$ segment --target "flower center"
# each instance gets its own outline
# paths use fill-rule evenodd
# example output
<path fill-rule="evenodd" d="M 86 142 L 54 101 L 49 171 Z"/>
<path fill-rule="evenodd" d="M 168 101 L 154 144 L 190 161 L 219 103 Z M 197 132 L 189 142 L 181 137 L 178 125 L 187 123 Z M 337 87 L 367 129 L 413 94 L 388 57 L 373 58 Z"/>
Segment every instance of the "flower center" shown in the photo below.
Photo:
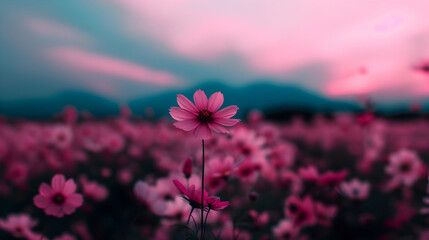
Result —
<path fill-rule="evenodd" d="M 401 164 L 400 169 L 400 171 L 404 173 L 408 172 L 411 168 L 410 164 L 406 163 L 402 163 L 404 164 Z"/>
<path fill-rule="evenodd" d="M 202 110 L 198 113 L 198 117 L 197 117 L 199 122 L 203 123 L 207 123 L 212 121 L 213 119 L 212 114 L 213 113 L 207 110 Z"/>
<path fill-rule="evenodd" d="M 54 194 L 53 201 L 53 202 L 57 204 L 61 204 L 64 203 L 65 199 L 64 195 L 60 193 L 59 193 L 55 195 Z"/>

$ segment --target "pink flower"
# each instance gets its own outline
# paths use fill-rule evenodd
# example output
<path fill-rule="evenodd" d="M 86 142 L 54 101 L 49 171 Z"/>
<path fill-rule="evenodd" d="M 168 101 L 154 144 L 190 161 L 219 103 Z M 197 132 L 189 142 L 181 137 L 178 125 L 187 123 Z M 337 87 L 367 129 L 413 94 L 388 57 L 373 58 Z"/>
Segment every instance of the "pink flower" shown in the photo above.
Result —
<path fill-rule="evenodd" d="M 292 221 L 288 219 L 283 219 L 285 220 L 281 220 L 273 229 L 273 233 L 276 238 L 276 239 L 283 240 L 291 240 L 295 238 L 299 232 L 300 229 L 296 227 Z"/>
<path fill-rule="evenodd" d="M 142 205 L 154 213 L 159 215 L 163 213 L 165 209 L 167 202 L 162 199 L 161 198 L 158 193 L 154 188 L 154 187 L 148 185 L 147 183 L 142 181 L 139 181 L 135 184 L 134 189 L 134 193 L 139 201 L 144 204 Z"/>
<path fill-rule="evenodd" d="M 26 238 L 30 235 L 32 235 L 31 227 L 32 229 L 37 223 L 37 221 L 33 220 L 29 215 L 25 214 L 11 214 L 5 219 L 7 220 L 0 219 L 0 229 L 1 229 L 8 232 L 14 236 L 14 237 L 21 238 Z"/>
<path fill-rule="evenodd" d="M 83 178 L 80 178 L 80 183 L 82 184 L 83 192 L 84 193 L 86 197 L 90 198 L 95 201 L 102 201 L 106 199 L 108 195 L 108 189 L 104 186 L 94 181 L 88 181 L 85 177 L 81 177 Z"/>
<path fill-rule="evenodd" d="M 185 131 L 193 131 L 194 136 L 204 139 L 208 139 L 212 136 L 212 132 L 219 133 L 228 133 L 228 130 L 222 126 L 232 126 L 238 123 L 239 119 L 231 119 L 236 113 L 239 107 L 235 106 L 230 106 L 218 111 L 224 100 L 222 93 L 218 92 L 211 95 L 209 100 L 203 90 L 197 90 L 194 94 L 194 99 L 195 105 L 187 98 L 180 94 L 177 97 L 177 101 L 180 107 L 174 107 L 170 108 L 170 113 L 171 117 L 179 122 L 174 123 L 174 126 Z"/>
<path fill-rule="evenodd" d="M 295 225 L 300 227 L 305 226 L 311 226 L 315 224 L 317 219 L 314 213 L 314 203 L 311 197 L 307 196 L 303 199 L 299 199 L 299 198 L 295 196 L 291 196 L 286 199 L 285 206 L 286 204 L 285 208 L 286 216 L 291 219 L 292 219 Z"/>
<path fill-rule="evenodd" d="M 367 182 L 362 182 L 357 179 L 353 179 L 352 181 L 348 182 L 344 182 L 340 185 L 340 189 L 343 194 L 347 197 L 353 200 L 364 200 L 368 197 L 370 189 L 370 184 Z"/>
<path fill-rule="evenodd" d="M 328 206 L 318 202 L 315 203 L 315 208 L 314 208 L 316 219 L 317 217 L 317 222 L 321 225 L 329 227 L 331 224 L 332 219 L 336 216 L 338 210 L 336 206 Z"/>
<path fill-rule="evenodd" d="M 220 198 L 214 197 L 208 197 L 207 200 L 207 207 L 210 209 L 215 211 L 219 211 L 224 209 L 230 205 L 228 201 L 220 201 Z"/>
<path fill-rule="evenodd" d="M 415 152 L 408 150 L 404 149 L 391 155 L 389 158 L 389 165 L 385 169 L 386 173 L 392 176 L 394 182 L 403 184 L 406 186 L 410 186 L 414 184 L 416 180 L 420 177 L 420 171 L 422 167 L 421 161 Z"/>
<path fill-rule="evenodd" d="M 184 196 L 184 198 L 188 201 L 192 208 L 202 208 L 202 205 L 206 207 L 207 203 L 208 194 L 205 189 L 204 192 L 203 200 L 202 202 L 201 195 L 201 189 L 197 190 L 195 189 L 195 185 L 191 185 L 189 188 L 185 188 L 183 184 L 181 183 L 176 179 L 172 181 L 177 188 Z"/>
<path fill-rule="evenodd" d="M 38 207 L 44 210 L 46 214 L 58 217 L 62 217 L 66 214 L 69 215 L 74 212 L 76 208 L 80 207 L 83 203 L 83 198 L 81 194 L 75 193 L 76 189 L 76 185 L 73 179 L 66 180 L 63 174 L 56 174 L 52 179 L 51 186 L 44 183 L 40 186 L 39 191 L 40 194 L 34 197 L 34 204 Z"/>

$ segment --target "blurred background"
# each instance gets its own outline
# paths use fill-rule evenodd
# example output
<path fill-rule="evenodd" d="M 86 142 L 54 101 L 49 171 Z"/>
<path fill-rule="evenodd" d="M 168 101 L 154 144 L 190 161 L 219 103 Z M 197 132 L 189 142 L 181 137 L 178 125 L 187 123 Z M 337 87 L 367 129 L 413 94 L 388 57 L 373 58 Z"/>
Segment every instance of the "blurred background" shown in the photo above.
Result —
<path fill-rule="evenodd" d="M 362 111 L 362 102 L 370 100 L 377 111 L 386 114 L 408 112 L 411 107 L 425 112 L 429 111 L 429 24 L 427 20 L 428 0 L 396 1 L 364 1 L 350 2 L 339 0 L 316 1 L 312 0 L 299 0 L 265 2 L 250 0 L 204 2 L 193 0 L 131 1 L 114 0 L 108 1 L 49 1 L 41 0 L 36 2 L 5 0 L 0 2 L 0 114 L 11 117 L 48 118 L 68 104 L 100 116 L 117 114 L 121 106 L 128 105 L 135 114 L 144 114 L 149 108 L 157 116 L 166 116 L 178 92 L 189 97 L 198 88 L 211 92 L 220 90 L 227 95 L 226 104 L 235 103 L 242 109 L 241 114 L 253 109 L 275 112 L 293 110 L 314 112 L 351 111 Z"/>

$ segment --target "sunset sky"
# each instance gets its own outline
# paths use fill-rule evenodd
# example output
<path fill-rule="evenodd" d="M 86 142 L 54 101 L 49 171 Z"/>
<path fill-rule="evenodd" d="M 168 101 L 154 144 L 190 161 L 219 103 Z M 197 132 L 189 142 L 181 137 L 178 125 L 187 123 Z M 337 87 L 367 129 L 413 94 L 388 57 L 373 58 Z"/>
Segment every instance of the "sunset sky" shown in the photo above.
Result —
<path fill-rule="evenodd" d="M 429 75 L 415 69 L 429 60 L 429 23 L 428 18 L 429 0 L 390 1 L 382 0 L 275 0 L 267 1 L 245 0 L 226 1 L 174 0 L 153 1 L 145 0 L 120 0 L 26 1 L 4 0 L 0 2 L 0 68 L 1 77 L 0 100 L 5 101 L 18 99 L 47 97 L 69 90 L 91 92 L 120 101 L 126 101 L 174 89 L 186 89 L 213 80 L 236 86 L 246 86 L 253 82 L 268 81 L 278 84 L 301 86 L 329 97 L 341 97 L 369 95 L 385 100 L 429 97 Z"/>

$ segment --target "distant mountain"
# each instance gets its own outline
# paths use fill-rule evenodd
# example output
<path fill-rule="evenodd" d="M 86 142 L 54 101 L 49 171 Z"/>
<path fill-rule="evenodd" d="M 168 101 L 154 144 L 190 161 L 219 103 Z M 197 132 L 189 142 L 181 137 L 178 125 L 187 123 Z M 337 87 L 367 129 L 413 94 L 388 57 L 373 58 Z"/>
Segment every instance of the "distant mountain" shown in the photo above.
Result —
<path fill-rule="evenodd" d="M 191 99 L 195 90 L 200 89 L 204 90 L 208 96 L 216 91 L 220 91 L 224 94 L 225 98 L 224 106 L 233 105 L 239 106 L 238 117 L 244 117 L 250 110 L 257 109 L 269 113 L 273 116 L 278 116 L 291 115 L 288 113 L 305 113 L 324 112 L 328 113 L 333 112 L 346 111 L 357 112 L 363 110 L 355 101 L 347 100 L 332 99 L 298 87 L 292 86 L 279 85 L 263 82 L 256 83 L 243 87 L 233 87 L 217 82 L 208 82 L 187 90 L 175 91 L 171 91 L 152 96 L 130 101 L 129 106 L 135 115 L 144 115 L 147 108 L 152 108 L 156 117 L 168 116 L 168 111 L 171 106 L 177 106 L 176 95 L 180 93 Z M 0 114 L 11 117 L 40 118 L 49 118 L 58 113 L 67 105 L 73 105 L 79 110 L 86 110 L 93 114 L 100 117 L 118 114 L 120 104 L 116 101 L 88 92 L 68 91 L 63 93 L 49 98 L 32 99 L 27 99 L 12 101 L 4 101 L 0 102 Z M 376 110 L 387 114 L 394 113 L 404 113 L 408 111 L 407 104 L 393 104 L 379 105 Z M 425 101 L 425 106 L 429 105 L 429 101 Z"/>
<path fill-rule="evenodd" d="M 11 101 L 6 101 L 0 102 L 0 114 L 10 117 L 19 117 L 39 119 L 44 119 L 52 117 L 55 114 L 61 112 L 64 106 L 71 105 L 75 106 L 79 110 L 87 110 L 92 114 L 98 116 L 117 115 L 119 112 L 119 105 L 114 101 L 88 92 L 72 91 L 67 91 L 55 96 L 47 98 L 27 99 Z"/>
<path fill-rule="evenodd" d="M 238 114 L 242 116 L 249 111 L 254 109 L 270 111 L 280 111 L 286 109 L 304 110 L 310 112 L 356 111 L 360 111 L 361 109 L 358 104 L 348 101 L 330 99 L 300 88 L 292 86 L 277 85 L 269 83 L 257 83 L 243 87 L 232 87 L 216 82 L 209 82 L 185 91 L 179 91 L 168 92 L 155 96 L 134 100 L 128 104 L 135 114 L 142 114 L 147 107 L 152 107 L 156 116 L 163 116 L 168 114 L 168 109 L 172 106 L 177 106 L 176 95 L 180 93 L 191 99 L 195 90 L 200 89 L 204 90 L 208 96 L 216 91 L 221 91 L 225 97 L 224 105 L 237 105 L 240 109 Z"/>

